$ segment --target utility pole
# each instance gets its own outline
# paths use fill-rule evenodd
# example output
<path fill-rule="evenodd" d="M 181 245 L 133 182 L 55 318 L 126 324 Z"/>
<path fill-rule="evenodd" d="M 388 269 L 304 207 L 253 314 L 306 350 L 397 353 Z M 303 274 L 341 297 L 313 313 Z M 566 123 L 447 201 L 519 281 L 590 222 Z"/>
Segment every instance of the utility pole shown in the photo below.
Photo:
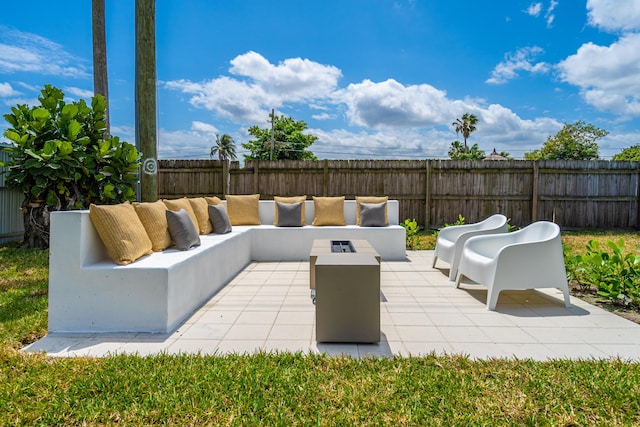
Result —
<path fill-rule="evenodd" d="M 275 142 L 274 137 L 274 120 L 275 116 L 274 109 L 272 109 L 271 116 L 271 138 L 270 145 L 271 143 L 270 155 L 269 160 L 273 160 L 274 142 Z"/>
<path fill-rule="evenodd" d="M 155 4 L 155 0 L 135 0 L 135 7 L 135 108 L 136 130 L 136 146 L 142 153 L 142 164 L 140 176 L 140 191 L 138 196 L 142 202 L 152 202 L 158 200 L 157 151 L 156 116 L 157 112 L 156 99 L 157 82 L 156 65 Z"/>

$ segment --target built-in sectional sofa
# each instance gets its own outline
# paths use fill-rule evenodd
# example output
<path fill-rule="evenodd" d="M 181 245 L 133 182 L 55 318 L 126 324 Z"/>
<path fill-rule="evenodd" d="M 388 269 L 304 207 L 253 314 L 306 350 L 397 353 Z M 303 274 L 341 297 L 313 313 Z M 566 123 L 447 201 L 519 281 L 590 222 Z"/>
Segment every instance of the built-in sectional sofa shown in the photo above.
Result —
<path fill-rule="evenodd" d="M 233 226 L 231 232 L 224 234 L 210 234 L 200 236 L 201 245 L 184 251 L 170 248 L 144 256 L 126 265 L 118 265 L 111 260 L 87 210 L 56 212 L 51 214 L 49 285 L 49 332 L 140 332 L 163 333 L 170 332 L 228 283 L 252 261 L 299 261 L 308 260 L 313 241 L 317 239 L 366 239 L 385 261 L 405 260 L 405 230 L 399 223 L 398 200 L 387 201 L 388 227 L 365 227 L 356 225 L 356 200 L 344 200 L 345 226 L 324 226 L 278 227 L 274 225 L 275 204 L 274 200 L 259 200 L 260 225 Z M 314 217 L 314 201 L 305 200 L 305 224 L 312 224 Z"/>

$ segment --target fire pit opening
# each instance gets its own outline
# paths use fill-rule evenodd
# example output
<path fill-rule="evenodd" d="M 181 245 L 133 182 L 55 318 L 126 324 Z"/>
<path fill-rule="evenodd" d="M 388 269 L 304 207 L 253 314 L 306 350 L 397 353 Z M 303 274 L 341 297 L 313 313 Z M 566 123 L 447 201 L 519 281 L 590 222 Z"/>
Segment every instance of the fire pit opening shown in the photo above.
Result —
<path fill-rule="evenodd" d="M 332 240 L 331 243 L 331 252 L 334 253 L 355 253 L 356 251 L 351 241 L 345 240 Z"/>

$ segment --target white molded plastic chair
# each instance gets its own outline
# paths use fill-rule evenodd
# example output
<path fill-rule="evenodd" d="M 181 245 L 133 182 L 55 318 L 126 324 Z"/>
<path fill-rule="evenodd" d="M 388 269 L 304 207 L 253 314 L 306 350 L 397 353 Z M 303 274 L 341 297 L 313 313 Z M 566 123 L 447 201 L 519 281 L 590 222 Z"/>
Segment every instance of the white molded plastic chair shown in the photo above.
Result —
<path fill-rule="evenodd" d="M 452 226 L 446 227 L 439 232 L 435 249 L 432 267 L 435 267 L 437 260 L 439 259 L 450 264 L 450 268 L 449 279 L 453 282 L 456 278 L 460 256 L 465 243 L 468 239 L 474 236 L 489 234 L 504 233 L 508 231 L 507 219 L 504 215 L 496 214 L 478 223 Z"/>
<path fill-rule="evenodd" d="M 512 233 L 472 237 L 465 244 L 461 255 L 456 282 L 458 288 L 463 276 L 487 287 L 487 309 L 495 310 L 499 294 L 503 290 L 519 290 L 539 288 L 559 288 L 563 293 L 566 307 L 571 307 L 559 227 L 554 222 L 540 221 Z"/>

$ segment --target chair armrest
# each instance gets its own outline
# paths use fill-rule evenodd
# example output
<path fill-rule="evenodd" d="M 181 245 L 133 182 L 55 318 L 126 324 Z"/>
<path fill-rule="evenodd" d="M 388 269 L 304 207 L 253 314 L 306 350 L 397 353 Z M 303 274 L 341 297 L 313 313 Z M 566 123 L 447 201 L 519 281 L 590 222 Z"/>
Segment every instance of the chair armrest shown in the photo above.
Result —
<path fill-rule="evenodd" d="M 513 233 L 503 233 L 501 234 L 495 234 L 474 236 L 469 238 L 466 242 L 463 250 L 469 250 L 477 253 L 489 258 L 493 258 L 497 257 L 500 251 L 505 247 L 516 244 L 518 241 L 518 236 Z"/>

